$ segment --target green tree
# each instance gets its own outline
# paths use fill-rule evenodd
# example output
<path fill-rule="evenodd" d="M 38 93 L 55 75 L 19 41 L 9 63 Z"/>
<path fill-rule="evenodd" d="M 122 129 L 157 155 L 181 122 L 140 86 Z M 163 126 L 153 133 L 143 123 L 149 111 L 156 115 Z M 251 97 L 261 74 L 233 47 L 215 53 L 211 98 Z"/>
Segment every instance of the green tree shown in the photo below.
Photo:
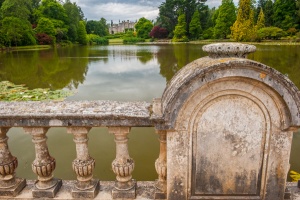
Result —
<path fill-rule="evenodd" d="M 297 11 L 296 9 L 298 20 L 297 21 L 299 29 L 300 27 L 300 0 L 298 0 L 296 1 Z"/>
<path fill-rule="evenodd" d="M 178 18 L 181 13 L 184 13 L 186 17 L 186 25 L 187 23 L 186 29 L 188 35 L 189 33 L 189 25 L 192 19 L 192 16 L 195 12 L 197 10 L 199 11 L 201 18 L 201 25 L 204 25 L 205 29 L 206 27 L 206 23 L 208 18 L 207 15 L 206 15 L 209 9 L 208 6 L 207 6 L 203 4 L 207 1 L 205 0 L 167 0 L 159 6 L 159 16 L 156 25 L 160 25 L 159 26 L 167 29 L 170 34 L 169 36 L 172 37 L 172 34 L 178 22 Z"/>
<path fill-rule="evenodd" d="M 58 1 L 54 0 L 42 0 L 41 4 L 35 12 L 34 14 L 37 19 L 41 18 L 42 17 L 50 19 L 56 30 L 56 41 L 59 42 L 63 39 L 67 39 L 68 29 L 69 29 L 68 22 L 69 19 L 65 9 Z"/>
<path fill-rule="evenodd" d="M 260 14 L 259 12 L 256 28 L 256 30 L 258 30 L 265 27 L 265 18 L 264 13 L 262 8 L 261 7 Z"/>
<path fill-rule="evenodd" d="M 58 1 L 54 0 L 42 0 L 41 4 L 38 9 L 38 13 L 36 13 L 40 16 L 46 17 L 50 19 L 59 20 L 65 22 L 63 23 L 67 23 L 68 19 L 68 17 L 65 9 Z"/>
<path fill-rule="evenodd" d="M 193 15 L 192 19 L 190 23 L 190 30 L 189 28 L 190 38 L 193 39 L 197 39 L 199 38 L 201 33 L 202 33 L 202 30 L 200 20 L 200 14 L 198 10 L 196 10 Z"/>
<path fill-rule="evenodd" d="M 296 7 L 296 1 L 294 0 L 276 0 L 274 3 L 274 8 L 273 6 L 274 11 L 273 18 L 274 24 L 275 26 L 283 29 L 286 30 L 295 26 L 296 22 L 296 12 L 297 14 Z"/>
<path fill-rule="evenodd" d="M 87 33 L 90 34 L 94 34 L 98 35 L 102 37 L 108 35 L 109 33 L 107 23 L 105 19 L 103 18 L 102 17 L 99 21 L 91 20 L 87 21 L 86 28 Z"/>
<path fill-rule="evenodd" d="M 1 10 L 1 16 L 2 18 L 9 17 L 14 17 L 27 21 L 29 18 L 31 7 L 32 7 L 31 0 L 6 0 L 2 3 Z"/>
<path fill-rule="evenodd" d="M 38 22 L 38 24 L 36 28 L 36 32 L 39 33 L 44 33 L 48 35 L 53 37 L 54 38 L 56 34 L 56 30 L 51 20 L 47 18 L 43 17 L 41 17 Z"/>
<path fill-rule="evenodd" d="M 86 26 L 84 21 L 80 21 L 79 23 L 78 32 L 78 43 L 84 45 L 86 45 L 88 41 L 87 40 L 87 34 L 85 26 Z"/>
<path fill-rule="evenodd" d="M 137 34 L 138 37 L 146 39 L 151 37 L 149 35 L 153 27 L 153 25 L 151 21 L 143 17 L 142 18 L 141 17 L 137 23 L 136 23 L 135 27 Z"/>
<path fill-rule="evenodd" d="M 66 0 L 66 1 L 63 5 L 63 7 L 65 10 L 68 17 L 66 24 L 67 24 L 68 28 L 67 36 L 70 41 L 75 42 L 77 39 L 77 32 L 79 25 L 79 21 L 83 20 L 83 18 L 81 12 L 82 12 L 80 8 L 76 3 L 72 3 L 70 0 Z"/>
<path fill-rule="evenodd" d="M 266 7 L 267 0 L 257 0 L 257 6 L 255 10 L 255 20 L 258 20 L 258 17 L 261 9 L 263 9 L 263 11 L 265 11 L 265 7 Z"/>
<path fill-rule="evenodd" d="M 239 7 L 238 12 L 237 19 L 231 28 L 231 35 L 234 40 L 239 41 L 249 41 L 253 39 L 253 33 L 255 32 L 254 27 L 254 12 L 252 8 L 252 5 L 251 0 L 240 0 L 239 3 Z"/>
<path fill-rule="evenodd" d="M 220 11 L 216 20 L 216 24 L 214 28 L 214 37 L 217 38 L 221 38 L 225 39 L 228 37 L 226 36 L 230 34 L 230 28 L 233 24 L 235 22 L 236 18 L 235 6 L 233 0 L 222 0 L 222 3 L 218 10 Z"/>
<path fill-rule="evenodd" d="M 174 36 L 172 40 L 172 41 L 177 42 L 181 42 L 188 41 L 186 27 L 186 23 L 185 14 L 181 14 L 178 18 L 178 23 L 175 28 L 174 32 Z"/>
<path fill-rule="evenodd" d="M 24 23 L 20 18 L 14 17 L 5 17 L 2 21 L 2 27 L 1 31 L 5 38 L 8 43 L 8 46 L 17 45 L 27 45 L 35 44 L 35 40 L 32 34 L 31 28 L 29 23 Z"/>
<path fill-rule="evenodd" d="M 264 11 L 265 17 L 265 24 L 267 27 L 272 26 L 273 26 L 273 1 L 271 0 L 267 0 Z"/>
<path fill-rule="evenodd" d="M 5 0 L 2 4 L 0 10 L 2 21 L 1 32 L 2 36 L 1 43 L 5 43 L 10 46 L 13 45 L 28 45 L 36 43 L 31 26 L 29 19 L 31 7 L 31 0 Z"/>

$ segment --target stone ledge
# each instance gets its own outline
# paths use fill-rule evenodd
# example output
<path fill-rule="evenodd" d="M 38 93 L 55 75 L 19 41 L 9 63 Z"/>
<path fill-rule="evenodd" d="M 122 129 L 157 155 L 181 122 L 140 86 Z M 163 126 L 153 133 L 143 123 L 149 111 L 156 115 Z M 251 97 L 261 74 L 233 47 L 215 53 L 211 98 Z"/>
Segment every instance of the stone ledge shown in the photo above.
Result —
<path fill-rule="evenodd" d="M 155 182 L 147 181 L 138 181 L 137 184 L 136 198 L 137 200 L 141 200 L 154 199 L 155 190 L 154 183 Z M 67 180 L 63 180 L 63 184 L 61 188 L 57 194 L 55 198 L 42 198 L 43 200 L 47 199 L 64 200 L 69 200 L 73 199 L 71 194 L 72 186 L 75 182 L 74 180 L 69 181 Z M 112 195 L 111 194 L 112 190 L 114 187 L 114 181 L 100 181 L 100 191 L 96 197 L 93 199 L 98 200 L 108 200 L 112 199 Z M 11 199 L 26 200 L 37 199 L 32 197 L 32 193 L 31 192 L 34 186 L 33 184 L 36 181 L 28 180 L 27 185 L 24 189 L 18 196 L 14 197 L 0 197 L 0 199 Z"/>
<path fill-rule="evenodd" d="M 81 126 L 91 127 L 108 126 L 134 126 L 145 127 L 153 126 L 153 120 L 150 119 L 152 112 L 150 103 L 144 102 L 129 102 L 107 101 L 45 101 L 41 102 L 0 102 L 0 127 L 22 127 L 33 126 L 42 127 L 58 127 Z"/>

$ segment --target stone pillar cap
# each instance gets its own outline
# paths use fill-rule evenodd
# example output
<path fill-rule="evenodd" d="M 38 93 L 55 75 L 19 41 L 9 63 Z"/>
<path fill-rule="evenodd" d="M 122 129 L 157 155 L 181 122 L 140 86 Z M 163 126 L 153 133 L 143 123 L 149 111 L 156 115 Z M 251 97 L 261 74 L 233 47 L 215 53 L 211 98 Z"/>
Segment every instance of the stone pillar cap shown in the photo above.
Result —
<path fill-rule="evenodd" d="M 244 44 L 240 43 L 214 43 L 216 44 L 212 44 L 206 45 L 202 47 L 203 51 L 208 52 L 210 58 L 215 58 L 232 57 L 245 58 L 248 54 L 256 51 L 256 47 L 253 45 Z"/>

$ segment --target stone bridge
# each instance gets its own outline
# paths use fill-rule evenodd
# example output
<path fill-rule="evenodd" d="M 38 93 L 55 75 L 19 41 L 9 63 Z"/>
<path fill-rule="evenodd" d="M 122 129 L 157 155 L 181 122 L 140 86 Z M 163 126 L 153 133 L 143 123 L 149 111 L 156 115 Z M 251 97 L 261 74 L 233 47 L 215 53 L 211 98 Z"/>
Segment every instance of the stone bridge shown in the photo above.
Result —
<path fill-rule="evenodd" d="M 247 54 L 255 51 L 255 46 L 235 43 L 221 43 L 203 46 L 203 50 L 208 52 L 209 56 L 193 61 L 178 72 L 168 84 L 161 98 L 154 99 L 152 103 L 140 102 L 92 101 L 36 102 L 0 102 L 0 199 L 33 199 L 37 198 L 50 199 L 161 199 L 176 200 L 180 199 L 257 200 L 280 200 L 287 199 L 300 200 L 300 193 L 297 184 L 287 183 L 286 179 L 289 169 L 289 159 L 293 132 L 300 127 L 300 92 L 289 79 L 274 69 L 263 64 L 246 59 Z M 130 156 L 127 142 L 131 127 L 155 127 L 160 141 L 160 154 L 154 164 L 159 178 L 152 182 L 136 182 L 132 176 L 135 162 Z M 88 150 L 88 133 L 92 127 L 107 127 L 109 132 L 114 135 L 116 146 L 116 158 L 112 162 L 112 169 L 116 176 L 116 180 L 112 182 L 93 179 L 93 171 L 97 159 L 90 156 Z M 53 176 L 56 164 L 55 158 L 51 156 L 47 146 L 47 131 L 53 127 L 65 127 L 68 133 L 74 136 L 77 156 L 72 165 L 78 180 L 63 180 Z M 18 166 L 18 159 L 11 154 L 9 150 L 7 133 L 11 127 L 22 127 L 25 133 L 31 135 L 36 157 L 32 164 L 32 170 L 37 176 L 37 180 L 28 180 L 15 176 L 15 171 Z"/>

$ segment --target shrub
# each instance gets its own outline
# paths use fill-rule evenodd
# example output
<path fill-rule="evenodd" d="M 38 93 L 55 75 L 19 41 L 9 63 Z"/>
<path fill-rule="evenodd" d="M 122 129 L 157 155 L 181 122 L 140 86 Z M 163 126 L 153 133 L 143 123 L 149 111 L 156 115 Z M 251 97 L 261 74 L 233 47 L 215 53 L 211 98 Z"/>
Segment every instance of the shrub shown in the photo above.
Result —
<path fill-rule="evenodd" d="M 293 27 L 294 28 L 290 28 L 286 31 L 289 36 L 292 36 L 296 34 L 297 33 L 297 29 Z"/>
<path fill-rule="evenodd" d="M 168 33 L 167 29 L 163 28 L 159 26 L 154 26 L 150 33 L 150 37 L 153 38 L 157 38 L 161 39 L 166 38 L 168 37 Z"/>
<path fill-rule="evenodd" d="M 123 38 L 123 43 L 126 44 L 132 44 L 140 42 L 145 42 L 145 39 L 137 37 L 125 37 L 127 38 Z"/>
<path fill-rule="evenodd" d="M 202 38 L 205 39 L 213 39 L 214 32 L 214 28 L 211 27 L 203 31 L 203 33 Z"/>
<path fill-rule="evenodd" d="M 109 43 L 108 39 L 105 37 L 101 37 L 97 35 L 93 34 L 88 34 L 87 36 L 88 44 L 93 45 L 93 44 L 102 45 L 108 45 Z"/>
<path fill-rule="evenodd" d="M 261 39 L 276 39 L 274 40 L 280 39 L 280 38 L 285 36 L 286 34 L 283 30 L 277 27 L 264 27 L 266 28 L 262 28 L 257 31 L 258 37 Z"/>
<path fill-rule="evenodd" d="M 36 37 L 38 44 L 42 45 L 46 45 L 53 44 L 53 38 L 50 36 L 44 33 L 40 33 L 36 34 Z"/>

